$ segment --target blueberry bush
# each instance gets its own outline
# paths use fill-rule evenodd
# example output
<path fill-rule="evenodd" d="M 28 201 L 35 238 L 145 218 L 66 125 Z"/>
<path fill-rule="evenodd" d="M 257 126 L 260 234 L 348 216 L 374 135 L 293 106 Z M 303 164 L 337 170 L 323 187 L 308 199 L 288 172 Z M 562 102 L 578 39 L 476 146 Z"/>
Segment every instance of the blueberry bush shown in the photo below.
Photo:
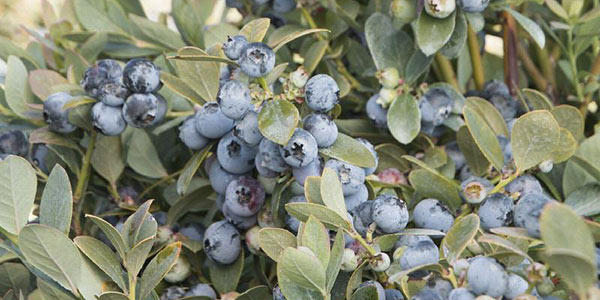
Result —
<path fill-rule="evenodd" d="M 600 6 L 597 0 L 226 0 L 227 9 L 240 17 L 235 21 L 213 12 L 223 0 L 172 0 L 170 13 L 148 20 L 140 0 L 66 0 L 57 8 L 42 0 L 43 28 L 23 28 L 31 37 L 26 44 L 0 36 L 0 58 L 8 65 L 0 89 L 0 293 L 1 299 L 168 300 L 180 299 L 369 300 L 600 299 L 600 222 L 600 113 Z"/>

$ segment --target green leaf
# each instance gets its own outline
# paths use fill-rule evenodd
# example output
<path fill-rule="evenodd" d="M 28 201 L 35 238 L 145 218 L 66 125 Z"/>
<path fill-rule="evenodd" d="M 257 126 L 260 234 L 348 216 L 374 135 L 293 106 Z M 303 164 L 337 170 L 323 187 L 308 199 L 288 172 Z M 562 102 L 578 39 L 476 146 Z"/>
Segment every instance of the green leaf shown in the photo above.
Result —
<path fill-rule="evenodd" d="M 415 49 L 410 58 L 406 66 L 405 71 L 406 82 L 411 84 L 416 82 L 419 78 L 422 75 L 428 70 L 435 56 L 428 56 L 424 54 L 421 50 Z"/>
<path fill-rule="evenodd" d="M 6 159 L 0 162 L 0 208 L 0 227 L 4 230 L 11 234 L 17 235 L 20 231 L 27 223 L 29 215 L 33 208 L 36 193 L 37 183 L 37 179 L 34 171 L 29 162 L 20 157 L 11 155 Z"/>
<path fill-rule="evenodd" d="M 197 104 L 202 105 L 206 102 L 190 85 L 181 79 L 165 71 L 161 71 L 161 80 L 165 86 L 177 94 L 181 96 L 189 101 L 193 104 Z"/>
<path fill-rule="evenodd" d="M 134 14 L 129 14 L 129 17 L 132 22 L 139 27 L 140 30 L 152 41 L 170 49 L 175 50 L 186 46 L 179 34 L 169 29 L 164 25 L 151 21 L 143 17 L 138 16 Z"/>
<path fill-rule="evenodd" d="M 214 4 L 209 0 L 198 1 L 182 0 L 173 0 L 171 7 L 171 13 L 175 24 L 183 39 L 192 45 L 198 47 L 203 47 L 203 26 Z"/>
<path fill-rule="evenodd" d="M 105 11 L 99 10 L 98 6 L 94 5 L 91 0 L 74 0 L 74 12 L 79 22 L 83 27 L 89 31 L 96 32 L 109 32 L 120 33 L 124 34 L 125 32 L 108 18 Z"/>
<path fill-rule="evenodd" d="M 144 264 L 150 253 L 152 247 L 154 243 L 154 238 L 148 238 L 140 242 L 134 247 L 127 252 L 123 261 L 124 266 L 130 275 L 137 277 Z"/>
<path fill-rule="evenodd" d="M 154 289 L 171 269 L 179 256 L 181 251 L 181 242 L 173 243 L 162 249 L 149 263 L 142 274 L 139 289 L 140 299 L 145 299 Z"/>
<path fill-rule="evenodd" d="M 94 238 L 86 236 L 79 236 L 74 239 L 74 242 L 81 251 L 86 256 L 99 268 L 113 281 L 124 291 L 127 291 L 126 277 L 121 265 L 121 263 L 117 255 L 104 243 Z"/>
<path fill-rule="evenodd" d="M 378 165 L 378 170 L 383 170 L 389 168 L 397 168 L 402 172 L 406 172 L 410 170 L 410 165 L 408 161 L 402 158 L 402 156 L 407 154 L 405 150 L 395 144 L 380 144 L 375 147 L 377 154 L 379 158 Z"/>
<path fill-rule="evenodd" d="M 339 227 L 334 242 L 331 248 L 330 257 L 326 269 L 326 278 L 327 282 L 326 285 L 326 291 L 331 293 L 335 283 L 341 267 L 343 259 L 343 255 L 345 244 L 344 231 Z"/>
<path fill-rule="evenodd" d="M 524 90 L 523 88 L 523 95 L 533 110 L 551 110 L 553 105 L 551 101 L 549 100 L 547 96 L 537 90 L 525 88 Z"/>
<path fill-rule="evenodd" d="M 147 16 L 145 15 L 143 7 L 139 0 L 117 0 L 117 1 L 124 10 L 128 13 L 132 13 L 142 17 L 143 17 Z"/>
<path fill-rule="evenodd" d="M 585 216 L 592 216 L 600 214 L 600 185 L 596 184 L 588 184 L 576 190 L 567 196 L 565 200 L 565 204 L 569 205 L 578 215 Z"/>
<path fill-rule="evenodd" d="M 73 201 L 71 185 L 69 178 L 64 168 L 57 164 L 52 170 L 45 185 L 40 204 L 40 224 L 46 225 L 54 228 L 64 233 L 68 236 L 70 230 L 72 213 L 72 203 Z"/>
<path fill-rule="evenodd" d="M 118 292 L 105 292 L 101 294 L 100 294 L 98 298 L 98 300 L 129 300 L 129 297 L 126 295 L 122 293 Z"/>
<path fill-rule="evenodd" d="M 479 112 L 470 106 L 464 106 L 463 113 L 466 124 L 473 139 L 482 153 L 497 170 L 502 170 L 504 163 L 504 156 L 498 140 L 494 132 L 488 124 L 484 115 L 479 114 Z M 513 135 L 514 137 L 514 130 Z"/>
<path fill-rule="evenodd" d="M 277 52 L 282 47 L 286 44 L 302 36 L 314 33 L 325 32 L 331 32 L 327 29 L 324 29 L 317 28 L 313 29 L 308 29 L 304 30 L 300 29 L 271 42 L 271 41 L 267 44 L 274 50 L 272 51 Z"/>
<path fill-rule="evenodd" d="M 317 257 L 320 261 L 323 266 L 325 266 L 328 264 L 330 257 L 330 251 L 329 232 L 325 227 L 318 219 L 311 215 L 306 222 L 306 223 L 301 234 L 302 246 L 308 247 Z"/>
<path fill-rule="evenodd" d="M 127 164 L 136 172 L 147 177 L 154 178 L 160 178 L 168 175 L 150 138 L 144 129 L 134 129 L 129 142 L 129 147 L 127 153 Z"/>
<path fill-rule="evenodd" d="M 284 100 L 274 100 L 264 103 L 259 115 L 258 123 L 260 132 L 264 135 L 264 137 L 278 144 L 283 145 L 287 144 L 294 132 L 300 119 L 299 113 L 296 107 L 291 102 Z"/>
<path fill-rule="evenodd" d="M 542 238 L 546 246 L 546 251 L 548 255 L 548 261 L 553 269 L 561 276 L 569 286 L 579 294 L 585 293 L 590 286 L 595 282 L 596 270 L 596 253 L 593 239 L 591 234 L 583 219 L 576 214 L 571 208 L 563 204 L 555 203 L 546 206 L 542 212 L 540 219 L 540 229 Z"/>
<path fill-rule="evenodd" d="M 68 84 L 68 81 L 61 75 L 57 72 L 52 70 L 38 69 L 30 72 L 29 75 L 28 81 L 33 94 L 39 98 L 44 100 L 54 92 L 52 88 L 56 85 L 64 84 Z"/>
<path fill-rule="evenodd" d="M 516 166 L 519 172 L 523 172 L 528 169 L 537 165 L 542 162 L 551 158 L 552 153 L 558 144 L 560 139 L 560 132 L 558 124 L 550 112 L 542 110 L 530 112 L 522 116 L 516 121 L 512 130 L 511 139 L 512 148 Z"/>
<path fill-rule="evenodd" d="M 169 59 L 202 62 L 214 62 L 225 63 L 236 67 L 240 66 L 234 61 L 224 57 L 208 55 L 175 55 L 173 56 L 168 56 L 165 58 Z"/>
<path fill-rule="evenodd" d="M 314 215 L 317 219 L 325 224 L 328 228 L 332 229 L 336 229 L 340 227 L 346 230 L 350 230 L 350 224 L 336 212 L 322 205 L 315 204 L 311 203 L 289 203 L 285 205 L 286 211 L 291 215 L 303 222 L 307 221 L 310 215 Z"/>
<path fill-rule="evenodd" d="M 97 136 L 96 144 L 91 159 L 91 163 L 94 170 L 110 183 L 115 185 L 125 167 L 121 142 L 120 137 L 111 137 L 102 135 Z"/>
<path fill-rule="evenodd" d="M 270 289 L 266 286 L 256 286 L 247 290 L 243 293 L 238 296 L 237 296 L 236 300 L 259 300 L 268 299 L 272 297 L 270 293 Z"/>
<path fill-rule="evenodd" d="M 44 300 L 62 300 L 66 299 L 71 300 L 77 300 L 80 299 L 75 297 L 66 290 L 58 288 L 43 280 L 38 277 L 37 282 L 38 289 Z"/>
<path fill-rule="evenodd" d="M 131 249 L 143 241 L 144 241 L 155 236 L 157 232 L 157 223 L 150 213 L 149 210 L 153 200 L 148 200 L 141 205 L 134 214 L 133 214 L 126 219 L 121 230 L 121 235 L 125 244 Z"/>
<path fill-rule="evenodd" d="M 571 133 L 571 132 L 564 128 L 560 128 L 560 139 L 558 144 L 554 150 L 552 154 L 552 159 L 555 164 L 565 161 L 572 157 L 572 155 L 576 152 L 577 146 L 577 142 Z"/>
<path fill-rule="evenodd" d="M 290 291 L 295 290 L 292 286 L 296 286 L 296 288 L 301 288 L 319 292 L 322 296 L 326 294 L 325 287 L 326 283 L 325 270 L 323 266 L 315 256 L 293 248 L 287 248 L 282 252 L 277 268 L 278 279 L 286 279 L 279 283 L 283 293 L 288 299 L 300 299 L 295 295 L 291 294 Z"/>
<path fill-rule="evenodd" d="M 441 252 L 443 253 L 447 260 L 451 264 L 458 259 L 467 246 L 478 232 L 480 222 L 479 217 L 475 214 L 470 214 L 456 220 L 442 241 L 440 248 Z"/>
<path fill-rule="evenodd" d="M 126 247 L 122 237 L 118 230 L 109 223 L 103 219 L 96 216 L 90 215 L 86 215 L 86 218 L 89 218 L 105 235 L 117 251 L 123 260 L 125 257 Z"/>
<path fill-rule="evenodd" d="M 304 189 L 305 195 L 307 202 L 316 204 L 325 205 L 325 204 L 321 196 L 320 184 L 321 182 L 321 177 L 315 176 L 310 176 L 305 179 Z"/>
<path fill-rule="evenodd" d="M 479 149 L 467 126 L 461 126 L 457 132 L 456 136 L 456 140 L 460 150 L 463 154 L 465 158 L 467 164 L 470 168 L 474 175 L 480 176 L 487 172 L 491 164 L 490 163 L 485 156 Z"/>
<path fill-rule="evenodd" d="M 483 116 L 483 118 L 496 135 L 501 135 L 508 138 L 509 134 L 507 126 L 501 114 L 492 103 L 482 98 L 476 97 L 468 97 L 467 100 L 466 105 L 472 108 L 481 116 Z"/>
<path fill-rule="evenodd" d="M 306 71 L 309 75 L 313 73 L 316 68 L 321 61 L 326 52 L 326 51 L 329 46 L 329 42 L 325 40 L 317 40 L 307 49 L 305 53 L 301 53 L 304 58 L 304 62 L 303 64 Z"/>
<path fill-rule="evenodd" d="M 362 283 L 362 276 L 364 267 L 366 266 L 368 262 L 364 261 L 357 269 L 355 269 L 350 278 L 346 287 L 346 289 L 345 293 L 346 299 L 350 299 L 351 296 L 353 291 Z"/>
<path fill-rule="evenodd" d="M 403 74 L 413 51 L 413 44 L 411 38 L 404 31 L 395 29 L 392 20 L 389 16 L 376 12 L 369 17 L 365 24 L 365 36 L 371 55 L 378 70 L 381 70 L 390 67 L 396 68 L 400 74 Z"/>
<path fill-rule="evenodd" d="M 256 42 L 262 42 L 262 41 L 268 30 L 270 25 L 270 18 L 259 18 L 247 23 L 240 31 L 239 34 L 243 35 L 247 38 L 249 43 Z"/>
<path fill-rule="evenodd" d="M 0 37 L 0 58 L 6 62 L 10 56 L 15 56 L 26 60 L 36 68 L 40 67 L 39 66 L 35 57 L 27 51 L 14 44 L 12 41 L 4 37 Z"/>
<path fill-rule="evenodd" d="M 262 228 L 259 233 L 259 241 L 261 249 L 272 259 L 276 262 L 279 262 L 279 258 L 283 251 L 284 250 L 289 247 L 295 248 L 297 243 L 296 238 L 293 234 L 288 231 L 284 229 L 276 228 Z"/>
<path fill-rule="evenodd" d="M 108 34 L 105 32 L 97 32 L 89 38 L 86 42 L 82 44 L 79 51 L 84 58 L 89 61 L 95 61 L 98 56 L 104 49 L 108 41 Z"/>
<path fill-rule="evenodd" d="M 210 150 L 212 145 L 207 145 L 202 151 L 195 153 L 185 166 L 184 170 L 177 180 L 177 193 L 180 195 L 185 195 L 188 189 L 190 183 L 193 177 L 196 173 L 198 169 L 201 165 L 205 158 L 210 154 Z"/>
<path fill-rule="evenodd" d="M 419 107 L 415 98 L 408 93 L 404 93 L 396 98 L 391 104 L 387 114 L 387 121 L 389 130 L 396 140 L 405 145 L 413 141 L 419 133 L 421 126 L 421 120 Z"/>
<path fill-rule="evenodd" d="M 27 118 L 25 113 L 32 109 L 27 105 L 33 103 L 33 94 L 29 85 L 27 68 L 19 58 L 12 55 L 8 57 L 6 75 L 4 84 L 6 100 L 9 108 L 16 114 L 21 117 Z"/>
<path fill-rule="evenodd" d="M 198 188 L 182 197 L 173 204 L 169 209 L 167 213 L 167 224 L 172 225 L 176 223 L 178 219 L 187 213 L 193 211 L 195 212 L 204 210 L 206 211 L 210 209 L 214 204 L 214 202 L 207 199 L 213 192 L 211 185 L 208 184 Z"/>
<path fill-rule="evenodd" d="M 244 251 L 242 251 L 238 258 L 234 263 L 227 265 L 217 265 L 213 263 L 210 263 L 209 268 L 209 273 L 211 281 L 218 292 L 222 294 L 230 292 L 235 291 L 238 285 L 240 279 L 244 264 Z"/>
<path fill-rule="evenodd" d="M 467 19 L 462 11 L 458 11 L 456 14 L 455 27 L 453 32 L 450 38 L 446 44 L 440 49 L 440 53 L 449 58 L 457 58 L 463 49 L 466 42 L 467 36 Z"/>
<path fill-rule="evenodd" d="M 352 295 L 350 299 L 353 300 L 372 300 L 379 299 L 383 296 L 378 294 L 379 293 L 378 289 L 374 286 L 364 286 L 364 287 L 357 289 Z"/>
<path fill-rule="evenodd" d="M 320 153 L 331 158 L 333 158 L 358 166 L 367 168 L 375 166 L 375 158 L 371 152 L 366 147 L 356 140 L 342 133 L 338 133 L 338 137 L 333 145 L 327 148 L 318 149 Z"/>
<path fill-rule="evenodd" d="M 206 102 L 211 101 L 216 101 L 216 97 L 219 87 L 219 64 L 215 62 L 197 62 L 191 61 L 175 60 L 175 64 L 178 71 L 179 77 L 182 80 Z M 184 47 L 177 52 L 178 55 L 207 55 L 209 54 L 199 48 L 189 47 Z"/>
<path fill-rule="evenodd" d="M 538 45 L 540 48 L 544 48 L 545 44 L 545 36 L 542 30 L 537 23 L 523 15 L 510 8 L 505 8 L 505 10 L 512 15 L 515 19 L 530 35 Z"/>
<path fill-rule="evenodd" d="M 325 168 L 322 175 L 320 187 L 321 194 L 321 198 L 324 202 L 325 206 L 336 212 L 343 219 L 347 219 L 347 211 L 341 184 L 339 180 L 338 176 L 335 171 L 329 168 Z"/>
<path fill-rule="evenodd" d="M 567 13 L 563 7 L 555 0 L 545 0 L 545 2 L 549 9 L 555 14 L 561 18 L 568 21 L 569 17 Z"/>
<path fill-rule="evenodd" d="M 17 293 L 21 290 L 24 294 L 28 294 L 30 283 L 30 274 L 26 267 L 20 263 L 7 262 L 0 264 L 0 295 L 6 294 L 9 290 L 13 290 Z"/>
<path fill-rule="evenodd" d="M 596 134 L 583 141 L 577 150 L 575 155 L 567 163 L 565 168 L 562 182 L 564 195 L 568 195 L 583 186 L 589 183 L 595 183 L 600 181 L 600 134 Z"/>
<path fill-rule="evenodd" d="M 415 31 L 417 44 L 423 53 L 428 56 L 434 54 L 444 46 L 450 39 L 454 31 L 455 25 L 455 12 L 451 15 L 443 19 L 434 18 L 425 12 L 421 12 L 415 27 Z"/>
<path fill-rule="evenodd" d="M 232 36 L 238 33 L 239 29 L 231 24 L 222 22 L 215 24 L 206 26 L 204 30 L 204 40 L 205 50 L 214 47 L 220 47 L 223 43 L 227 41 L 227 36 Z"/>
<path fill-rule="evenodd" d="M 77 294 L 77 288 L 80 278 L 82 261 L 78 250 L 69 238 L 63 233 L 53 228 L 38 224 L 29 224 L 23 228 L 19 234 L 19 246 L 28 263 L 39 269 L 49 276 L 65 288 L 76 294 Z"/>
<path fill-rule="evenodd" d="M 487 234 L 483 234 L 478 240 L 479 243 L 486 243 L 493 244 L 514 253 L 520 255 L 520 256 L 529 260 L 529 262 L 535 261 L 526 253 L 522 250 L 516 245 L 507 239 L 505 239 L 497 235 Z"/>
<path fill-rule="evenodd" d="M 421 197 L 434 198 L 439 200 L 448 206 L 451 210 L 456 211 L 460 206 L 462 202 L 457 187 L 450 182 L 448 178 L 436 172 L 436 173 L 426 169 L 417 169 L 410 172 L 408 179 L 411 184 Z"/>
<path fill-rule="evenodd" d="M 566 129 L 570 131 L 575 140 L 579 140 L 583 137 L 584 129 L 584 123 L 581 114 L 577 108 L 573 106 L 569 105 L 559 105 L 551 109 L 551 112 L 560 127 Z"/>
<path fill-rule="evenodd" d="M 381 235 L 374 239 L 374 244 L 376 244 L 380 247 L 381 251 L 389 251 L 393 249 L 400 236 L 407 235 L 416 235 L 441 236 L 445 236 L 445 233 L 437 230 L 426 229 L 414 228 L 407 228 L 402 231 L 398 233 Z"/>

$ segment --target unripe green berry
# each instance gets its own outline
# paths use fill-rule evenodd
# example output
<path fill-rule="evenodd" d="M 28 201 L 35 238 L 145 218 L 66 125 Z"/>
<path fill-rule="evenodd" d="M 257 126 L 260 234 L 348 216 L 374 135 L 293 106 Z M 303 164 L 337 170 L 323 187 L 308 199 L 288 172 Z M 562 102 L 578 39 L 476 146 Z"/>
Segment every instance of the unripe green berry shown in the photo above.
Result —
<path fill-rule="evenodd" d="M 455 0 L 425 0 L 424 8 L 427 13 L 432 17 L 442 19 L 447 17 L 454 12 L 456 8 L 456 4 Z"/>
<path fill-rule="evenodd" d="M 383 272 L 387 270 L 390 266 L 390 260 L 389 256 L 385 253 L 377 253 L 373 258 L 369 263 L 369 264 L 373 271 L 378 272 Z"/>
<path fill-rule="evenodd" d="M 397 95 L 397 94 L 396 90 L 392 89 L 382 88 L 379 92 L 379 98 L 375 101 L 383 107 L 387 107 L 393 102 Z"/>
<path fill-rule="evenodd" d="M 538 166 L 541 172 L 545 173 L 549 173 L 553 168 L 553 161 L 551 160 L 547 160 L 542 162 L 538 165 Z"/>
<path fill-rule="evenodd" d="M 297 70 L 291 73 L 290 72 L 289 78 L 293 85 L 299 88 L 301 88 L 305 86 L 309 78 L 309 75 L 301 65 Z"/>
<path fill-rule="evenodd" d="M 343 253 L 341 269 L 342 270 L 346 272 L 351 272 L 355 270 L 358 266 L 358 257 L 352 249 L 345 248 Z"/>
<path fill-rule="evenodd" d="M 384 69 L 377 72 L 376 76 L 382 86 L 387 89 L 393 89 L 397 87 L 400 81 L 400 78 L 399 73 L 396 68 L 391 67 L 389 67 Z"/>
<path fill-rule="evenodd" d="M 259 234 L 260 228 L 259 226 L 254 226 L 248 230 L 245 235 L 245 241 L 250 251 L 255 254 L 259 252 L 260 252 Z"/>
<path fill-rule="evenodd" d="M 191 275 L 191 266 L 187 259 L 183 256 L 179 256 L 170 271 L 165 275 L 164 280 L 170 283 L 177 283 L 183 281 Z"/>

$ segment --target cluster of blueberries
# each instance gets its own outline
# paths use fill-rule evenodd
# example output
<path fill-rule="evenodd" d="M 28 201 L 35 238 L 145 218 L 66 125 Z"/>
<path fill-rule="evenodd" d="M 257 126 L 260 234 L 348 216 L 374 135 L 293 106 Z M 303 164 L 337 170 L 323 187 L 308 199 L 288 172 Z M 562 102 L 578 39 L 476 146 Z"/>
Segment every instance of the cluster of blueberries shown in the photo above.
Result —
<path fill-rule="evenodd" d="M 157 91 L 161 88 L 160 75 L 160 69 L 147 59 L 131 59 L 124 68 L 115 60 L 109 59 L 99 60 L 96 65 L 86 71 L 80 83 L 82 87 L 88 95 L 99 101 L 91 108 L 91 117 L 94 129 L 108 136 L 115 136 L 120 134 L 126 129 L 127 125 L 138 128 L 156 125 L 163 119 L 167 111 L 167 102 Z M 68 116 L 71 109 L 63 107 L 76 98 L 65 92 L 51 94 L 44 102 L 43 117 L 51 130 L 61 133 L 69 133 L 75 131 L 77 127 L 69 122 Z"/>
<path fill-rule="evenodd" d="M 21 130 L 10 130 L 0 133 L 0 160 L 4 160 L 10 155 L 20 156 L 29 160 L 43 172 L 48 174 L 48 168 L 46 165 L 46 156 L 50 150 L 45 144 L 37 143 L 32 145 L 30 150 L 30 145 L 27 134 Z"/>

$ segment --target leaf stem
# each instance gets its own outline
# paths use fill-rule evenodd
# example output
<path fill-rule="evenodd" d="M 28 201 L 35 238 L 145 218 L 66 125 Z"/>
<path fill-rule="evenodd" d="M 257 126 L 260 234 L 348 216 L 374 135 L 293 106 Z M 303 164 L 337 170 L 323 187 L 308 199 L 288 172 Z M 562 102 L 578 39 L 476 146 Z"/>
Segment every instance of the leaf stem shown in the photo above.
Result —
<path fill-rule="evenodd" d="M 441 75 L 444 81 L 451 84 L 453 86 L 460 92 L 460 88 L 452 65 L 448 59 L 444 56 L 441 53 L 437 52 L 434 57 L 437 64 L 440 70 Z"/>
<path fill-rule="evenodd" d="M 568 40 L 567 47 L 568 52 L 567 54 L 571 70 L 572 80 L 574 85 L 578 100 L 583 104 L 585 104 L 585 101 L 582 88 L 578 78 L 578 72 L 576 64 L 576 55 L 574 54 L 573 45 L 574 44 L 573 39 L 573 34 L 572 30 L 568 30 L 567 33 Z"/>
<path fill-rule="evenodd" d="M 97 131 L 92 131 L 90 135 L 89 144 L 84 157 L 82 166 L 80 170 L 80 175 L 76 187 L 73 198 L 74 203 L 77 203 L 81 198 L 86 189 L 88 179 L 90 175 L 91 160 L 92 154 L 94 150 L 97 136 Z"/>
<path fill-rule="evenodd" d="M 518 87 L 518 68 L 517 63 L 518 49 L 518 42 L 516 34 L 516 23 L 514 17 L 506 11 L 502 11 L 503 27 L 503 39 L 504 61 L 504 69 L 505 83 L 507 84 L 512 95 L 514 95 Z M 515 8 L 512 5 L 511 8 Z"/>
<path fill-rule="evenodd" d="M 473 78 L 475 83 L 475 85 L 478 90 L 482 90 L 485 82 L 483 67 L 479 51 L 480 47 L 477 39 L 477 35 L 470 24 L 468 26 L 468 34 L 467 39 L 470 55 L 472 67 L 473 74 Z"/>
<path fill-rule="evenodd" d="M 369 253 L 372 257 L 373 256 L 377 254 L 374 248 L 366 242 L 366 241 L 359 233 L 354 230 L 350 231 L 348 231 L 351 237 L 358 241 Z"/>
<path fill-rule="evenodd" d="M 142 191 L 137 198 L 137 200 L 138 200 L 142 199 L 145 195 L 158 186 L 168 181 L 181 174 L 184 170 L 185 169 L 180 169 L 182 170 L 177 171 L 162 178 L 151 185 Z"/>
<path fill-rule="evenodd" d="M 520 173 L 516 172 L 512 174 L 507 178 L 505 179 L 500 181 L 489 194 L 492 194 L 497 193 L 503 188 L 511 182 L 518 177 L 519 174 Z"/>
<path fill-rule="evenodd" d="M 136 300 L 136 283 L 137 279 L 130 275 L 129 276 L 129 299 L 132 300 Z"/>
<path fill-rule="evenodd" d="M 523 45 L 517 42 L 517 51 L 518 55 L 521 60 L 525 69 L 529 74 L 531 79 L 533 80 L 537 89 L 543 92 L 547 92 L 548 84 L 542 73 L 538 69 L 530 57 Z"/>
<path fill-rule="evenodd" d="M 258 83 L 260 84 L 263 89 L 264 90 L 270 94 L 272 94 L 272 91 L 271 91 L 265 78 L 264 77 L 261 77 L 257 78 Z"/>
<path fill-rule="evenodd" d="M 175 111 L 177 112 L 169 111 L 171 112 L 167 112 L 166 117 L 169 118 L 175 118 L 185 116 L 193 115 L 196 112 L 192 111 Z"/>

